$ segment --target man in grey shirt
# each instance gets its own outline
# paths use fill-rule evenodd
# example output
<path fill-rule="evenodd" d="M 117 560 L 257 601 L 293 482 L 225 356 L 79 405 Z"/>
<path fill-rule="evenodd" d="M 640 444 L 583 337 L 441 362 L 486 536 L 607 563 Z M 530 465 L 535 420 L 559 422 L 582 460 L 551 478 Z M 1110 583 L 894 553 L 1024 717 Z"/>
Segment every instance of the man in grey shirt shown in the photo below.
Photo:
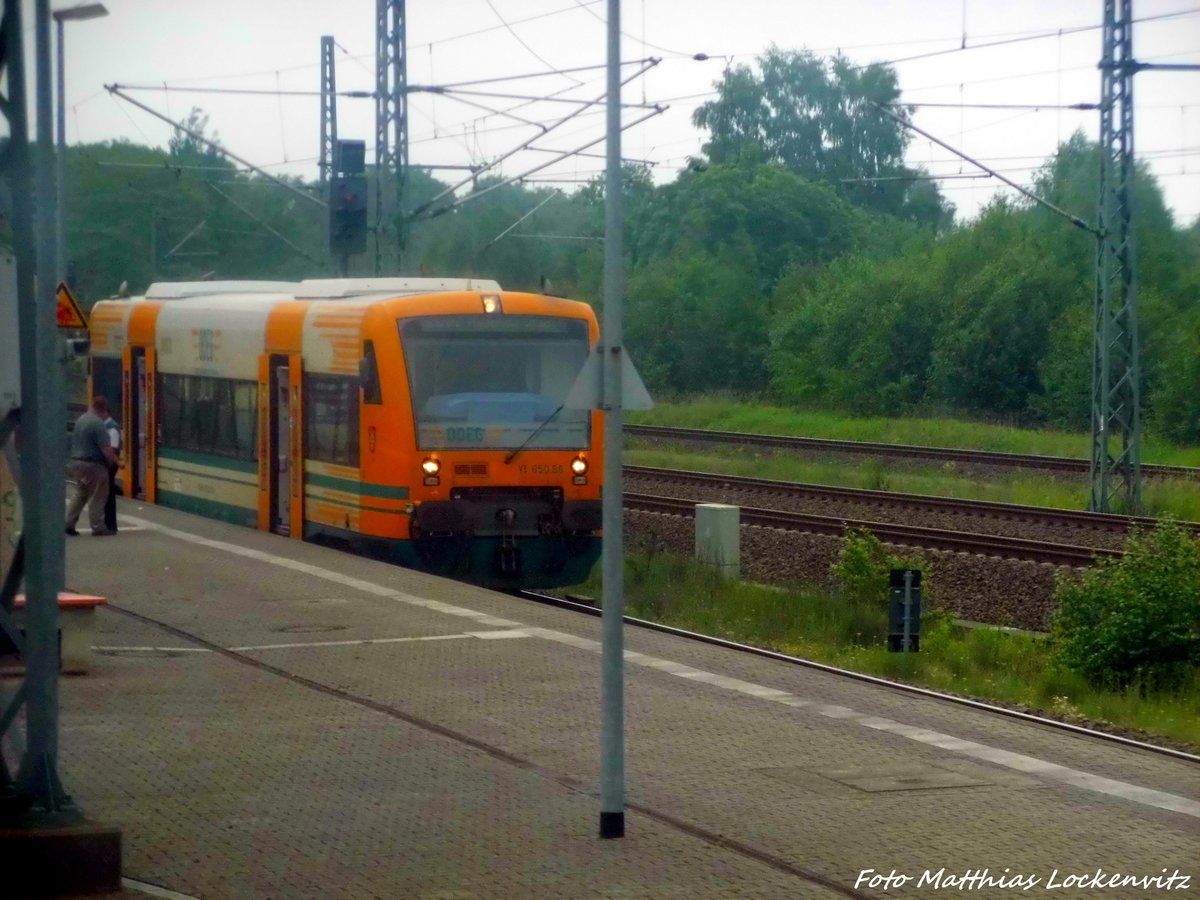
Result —
<path fill-rule="evenodd" d="M 76 525 L 85 503 L 87 507 L 93 536 L 109 536 L 116 533 L 105 526 L 104 509 L 109 489 L 108 467 L 116 462 L 116 455 L 111 446 L 104 424 L 111 414 L 105 397 L 95 395 L 90 408 L 76 422 L 71 440 L 71 457 L 67 471 L 77 484 L 67 510 L 66 529 L 67 535 L 77 535 Z"/>

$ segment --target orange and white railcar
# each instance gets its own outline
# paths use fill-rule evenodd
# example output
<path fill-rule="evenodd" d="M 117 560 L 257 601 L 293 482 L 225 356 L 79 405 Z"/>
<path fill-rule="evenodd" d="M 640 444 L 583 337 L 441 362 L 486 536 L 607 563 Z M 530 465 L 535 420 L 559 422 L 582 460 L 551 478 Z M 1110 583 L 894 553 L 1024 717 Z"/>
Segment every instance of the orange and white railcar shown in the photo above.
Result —
<path fill-rule="evenodd" d="M 126 496 L 302 539 L 331 543 L 414 567 L 503 587 L 565 585 L 583 580 L 599 554 L 602 414 L 566 408 L 565 397 L 599 336 L 594 312 L 583 302 L 502 290 L 496 283 L 476 279 L 385 278 L 267 282 L 156 283 L 141 297 L 100 301 L 92 311 L 91 390 L 113 400 L 124 426 L 120 477 Z"/>

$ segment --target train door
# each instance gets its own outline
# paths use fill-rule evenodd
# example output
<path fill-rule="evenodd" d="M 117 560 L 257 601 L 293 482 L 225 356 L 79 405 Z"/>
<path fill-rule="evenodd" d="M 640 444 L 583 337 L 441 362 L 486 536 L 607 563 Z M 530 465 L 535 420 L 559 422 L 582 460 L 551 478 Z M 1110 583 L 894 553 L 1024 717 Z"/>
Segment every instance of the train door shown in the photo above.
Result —
<path fill-rule="evenodd" d="M 291 442 L 292 415 L 290 409 L 290 385 L 289 368 L 286 357 L 273 357 L 271 363 L 270 411 L 269 415 L 271 474 L 271 530 L 278 534 L 289 535 L 291 520 L 290 500 L 292 491 L 290 482 L 291 468 L 290 452 Z"/>
<path fill-rule="evenodd" d="M 149 405 L 145 348 L 134 347 L 129 349 L 129 381 L 126 401 L 131 417 L 126 433 L 127 437 L 127 457 L 131 473 L 130 496 L 145 500 L 147 477 L 147 446 L 149 439 Z"/>

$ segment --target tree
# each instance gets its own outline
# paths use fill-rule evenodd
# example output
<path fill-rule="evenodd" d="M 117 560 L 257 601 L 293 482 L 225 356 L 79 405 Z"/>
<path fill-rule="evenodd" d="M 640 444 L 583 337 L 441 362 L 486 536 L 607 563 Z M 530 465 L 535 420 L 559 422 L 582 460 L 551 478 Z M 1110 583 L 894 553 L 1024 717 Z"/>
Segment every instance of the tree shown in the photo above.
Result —
<path fill-rule="evenodd" d="M 673 183 L 659 188 L 633 252 L 638 264 L 691 253 L 714 255 L 735 254 L 743 260 L 742 267 L 756 276 L 746 289 L 769 295 L 781 275 L 793 265 L 809 266 L 824 263 L 862 245 L 867 237 L 866 217 L 822 184 L 813 183 L 778 165 L 713 165 L 702 171 L 685 172 Z"/>
<path fill-rule="evenodd" d="M 909 138 L 903 126 L 881 114 L 874 104 L 891 108 L 904 119 L 912 109 L 896 105 L 900 94 L 895 70 L 881 64 L 857 66 L 841 55 L 826 61 L 808 51 L 784 51 L 774 46 L 758 59 L 759 75 L 745 65 L 728 69 L 716 85 L 719 97 L 698 107 L 692 116 L 695 124 L 711 133 L 703 148 L 712 163 L 778 163 L 806 178 L 830 183 L 855 204 L 914 219 L 935 227 L 945 224 L 946 208 L 935 186 L 903 178 L 916 173 L 904 166 L 903 157 Z M 879 177 L 898 180 L 862 181 Z M 938 201 L 930 209 L 931 196 Z"/>
<path fill-rule="evenodd" d="M 646 265 L 632 273 L 627 286 L 628 316 L 626 340 L 647 383 L 654 390 L 681 393 L 726 390 L 758 395 L 765 387 L 764 353 L 767 340 L 768 311 L 762 297 L 754 288 L 755 274 L 744 256 L 732 250 L 722 253 L 682 252 Z"/>
<path fill-rule="evenodd" d="M 211 145 L 194 137 L 189 131 L 207 138 L 215 143 L 219 143 L 219 134 L 214 131 L 210 137 L 207 133 L 209 118 L 199 107 L 193 107 L 183 123 L 187 131 L 175 127 L 168 143 L 168 152 L 172 160 L 180 164 L 209 166 L 224 169 L 231 173 L 237 168 L 225 158 L 223 154 Z"/>
<path fill-rule="evenodd" d="M 1195 299 L 1200 293 L 1200 222 L 1188 229 L 1177 229 L 1156 179 L 1143 162 L 1135 163 L 1134 186 L 1142 375 L 1142 394 L 1149 427 L 1176 441 L 1200 440 L 1200 360 Z M 1046 263 L 1075 273 L 1075 282 L 1063 316 L 1052 326 L 1050 348 L 1043 365 L 1045 393 L 1034 405 L 1050 422 L 1086 428 L 1090 417 L 1090 392 L 1094 286 L 1095 238 L 1066 225 L 1058 216 L 1037 207 L 1030 212 L 1038 254 Z M 1037 193 L 1056 205 L 1092 222 L 1096 217 L 1096 187 L 1099 175 L 1100 147 L 1076 131 L 1036 175 Z"/>

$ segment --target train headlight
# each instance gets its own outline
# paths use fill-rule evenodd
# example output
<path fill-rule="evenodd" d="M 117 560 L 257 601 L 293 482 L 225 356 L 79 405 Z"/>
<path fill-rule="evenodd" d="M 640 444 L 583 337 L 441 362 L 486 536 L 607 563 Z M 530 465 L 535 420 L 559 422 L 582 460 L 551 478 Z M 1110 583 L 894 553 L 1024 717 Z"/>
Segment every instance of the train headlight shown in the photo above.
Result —
<path fill-rule="evenodd" d="M 573 475 L 573 483 L 577 485 L 583 485 L 587 483 L 587 478 L 586 474 L 589 467 L 588 461 L 582 457 L 577 457 L 572 460 L 570 465 Z"/>
<path fill-rule="evenodd" d="M 481 294 L 484 313 L 489 314 L 502 312 L 501 300 L 499 294 Z"/>
<path fill-rule="evenodd" d="M 436 486 L 440 484 L 439 474 L 441 466 L 440 461 L 435 458 L 427 457 L 422 461 L 421 466 L 424 473 L 424 484 L 427 486 Z"/>

